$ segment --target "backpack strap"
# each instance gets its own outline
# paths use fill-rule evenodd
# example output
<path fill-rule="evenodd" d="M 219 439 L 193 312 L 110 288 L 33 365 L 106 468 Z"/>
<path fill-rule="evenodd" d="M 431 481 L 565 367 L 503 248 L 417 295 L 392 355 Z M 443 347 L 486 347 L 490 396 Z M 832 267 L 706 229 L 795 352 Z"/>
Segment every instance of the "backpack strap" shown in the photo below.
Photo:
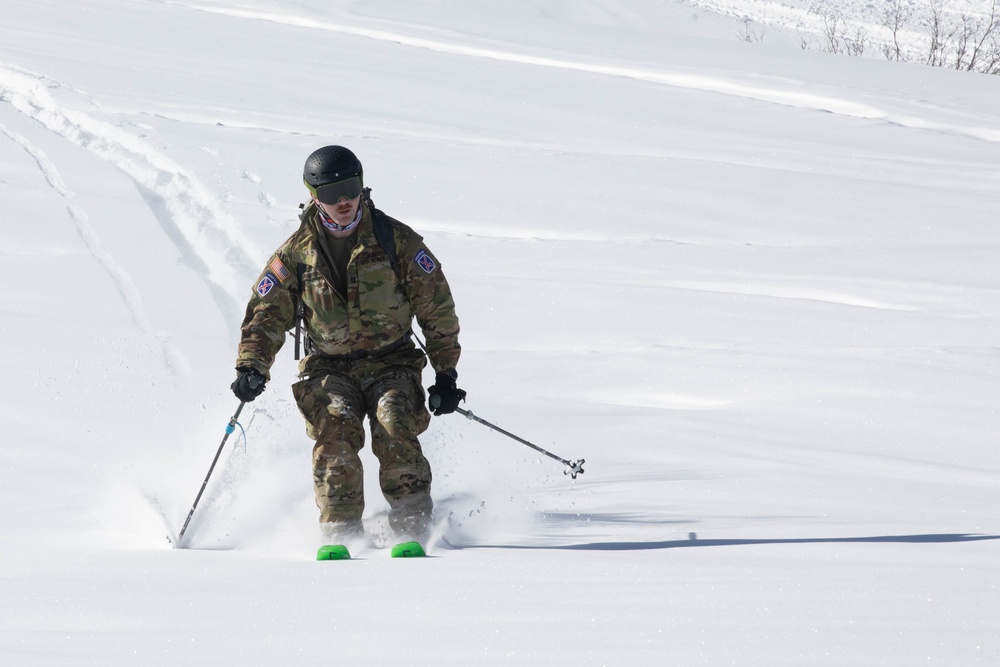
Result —
<path fill-rule="evenodd" d="M 302 329 L 304 318 L 304 305 L 301 297 L 301 293 L 303 286 L 303 278 L 306 267 L 304 263 L 296 263 L 296 270 L 298 281 L 298 291 L 294 293 L 295 305 L 295 339 L 294 358 L 296 361 L 300 360 L 303 337 L 304 337 L 304 346 L 308 354 L 311 346 L 311 342 L 307 334 L 303 334 Z"/>
<path fill-rule="evenodd" d="M 305 340 L 303 345 L 303 336 L 302 327 L 304 319 L 304 305 L 302 301 L 301 294 L 303 283 L 303 278 L 306 267 L 307 266 L 300 262 L 296 264 L 296 273 L 298 281 L 298 290 L 292 292 L 293 297 L 295 304 L 295 331 L 294 338 L 295 342 L 294 353 L 294 358 L 296 361 L 300 360 L 302 347 L 305 347 L 307 355 L 311 346 L 308 334 L 304 335 Z M 305 220 L 309 207 L 312 203 L 301 203 L 299 206 L 300 212 L 298 215 L 300 223 L 305 224 Z"/>
<path fill-rule="evenodd" d="M 399 265 L 394 232 L 391 219 L 379 209 L 375 208 L 370 195 L 372 189 L 365 187 L 363 191 L 364 201 L 373 215 L 373 233 L 379 245 L 386 253 L 391 266 L 399 282 Z"/>
<path fill-rule="evenodd" d="M 387 255 L 390 264 L 396 276 L 397 285 L 403 290 L 395 236 L 393 228 L 392 219 L 383 212 L 375 207 L 371 198 L 371 189 L 366 186 L 363 190 L 363 198 L 373 217 L 373 233 L 378 244 Z M 413 332 L 412 327 L 401 340 L 409 340 Z"/>

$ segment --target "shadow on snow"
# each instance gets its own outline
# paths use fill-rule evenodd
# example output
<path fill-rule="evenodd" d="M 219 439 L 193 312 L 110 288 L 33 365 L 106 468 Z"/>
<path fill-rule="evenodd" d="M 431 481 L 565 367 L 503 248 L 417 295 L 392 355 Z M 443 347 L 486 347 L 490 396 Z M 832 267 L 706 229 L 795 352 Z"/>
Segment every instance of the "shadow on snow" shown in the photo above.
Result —
<path fill-rule="evenodd" d="M 728 539 L 699 539 L 693 532 L 686 540 L 649 541 L 631 542 L 600 542 L 553 546 L 508 545 L 462 545 L 448 544 L 454 549 L 481 548 L 528 549 L 599 551 L 635 551 L 703 547 L 774 545 L 799 544 L 856 543 L 926 544 L 956 543 L 995 540 L 1000 540 L 1000 535 L 956 534 L 935 534 L 895 535 L 860 537 Z"/>

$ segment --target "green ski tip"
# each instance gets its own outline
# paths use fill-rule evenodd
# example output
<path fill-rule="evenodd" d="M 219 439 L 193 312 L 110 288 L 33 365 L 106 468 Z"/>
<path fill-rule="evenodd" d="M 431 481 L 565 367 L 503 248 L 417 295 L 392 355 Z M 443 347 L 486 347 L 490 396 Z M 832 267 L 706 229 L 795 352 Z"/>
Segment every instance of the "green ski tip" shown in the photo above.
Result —
<path fill-rule="evenodd" d="M 318 550 L 317 557 L 317 561 L 328 560 L 344 560 L 352 558 L 346 546 L 342 545 L 324 545 Z"/>
<path fill-rule="evenodd" d="M 401 543 L 396 545 L 392 548 L 391 555 L 394 558 L 402 558 L 423 557 L 426 555 L 424 549 L 418 542 L 411 541 L 409 542 Z"/>

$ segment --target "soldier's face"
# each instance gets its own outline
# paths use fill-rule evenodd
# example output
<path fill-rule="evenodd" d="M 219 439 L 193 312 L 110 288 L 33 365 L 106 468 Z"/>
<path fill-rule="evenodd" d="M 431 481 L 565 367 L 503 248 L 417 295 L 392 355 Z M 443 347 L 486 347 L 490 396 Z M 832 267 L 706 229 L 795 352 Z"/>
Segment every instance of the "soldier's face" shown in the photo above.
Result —
<path fill-rule="evenodd" d="M 361 195 L 349 200 L 346 196 L 340 198 L 336 204 L 325 204 L 317 200 L 316 203 L 336 224 L 343 226 L 349 225 L 354 219 L 357 213 L 360 203 Z"/>

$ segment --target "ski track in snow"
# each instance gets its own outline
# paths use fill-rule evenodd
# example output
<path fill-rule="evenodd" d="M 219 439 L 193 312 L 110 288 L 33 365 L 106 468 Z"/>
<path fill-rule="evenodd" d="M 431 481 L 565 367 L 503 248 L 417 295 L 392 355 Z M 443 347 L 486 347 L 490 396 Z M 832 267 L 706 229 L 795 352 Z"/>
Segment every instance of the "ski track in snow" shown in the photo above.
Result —
<path fill-rule="evenodd" d="M 964 126 L 930 121 L 919 117 L 895 114 L 876 107 L 849 100 L 803 92 L 747 85 L 708 76 L 654 71 L 616 66 L 594 64 L 521 54 L 505 51 L 449 43 L 380 30 L 361 28 L 288 14 L 277 14 L 265 11 L 167 3 L 192 10 L 243 19 L 265 21 L 291 26 L 337 33 L 376 40 L 448 54 L 518 64 L 582 72 L 630 79 L 750 99 L 792 107 L 833 113 L 842 116 L 883 121 L 911 129 L 941 132 L 960 135 L 991 142 L 1000 142 L 1000 129 Z"/>
<path fill-rule="evenodd" d="M 163 349 L 167 367 L 175 372 L 179 370 L 183 375 L 190 375 L 191 366 L 181 352 L 168 342 L 168 334 L 157 331 L 145 316 L 141 298 L 130 276 L 102 246 L 97 234 L 91 225 L 86 211 L 72 203 L 73 193 L 67 189 L 56 167 L 44 152 L 24 137 L 10 130 L 0 123 L 0 132 L 19 145 L 33 158 L 50 186 L 66 203 L 68 213 L 89 253 L 107 273 L 113 281 L 121 295 L 123 301 L 137 327 L 143 332 L 152 336 L 158 340 Z"/>
<path fill-rule="evenodd" d="M 247 275 L 256 275 L 258 262 L 252 259 L 261 256 L 261 252 L 242 232 L 234 220 L 217 205 L 215 196 L 194 175 L 154 148 L 108 121 L 60 105 L 48 90 L 65 88 L 73 91 L 61 83 L 6 63 L 0 63 L 0 99 L 56 134 L 88 150 L 114 166 L 134 182 L 159 223 L 185 257 L 206 280 L 215 299 L 228 315 L 238 314 L 242 306 L 237 296 L 246 291 Z M 110 257 L 98 250 L 95 256 L 123 288 L 123 293 L 130 289 L 134 292 L 131 281 L 122 282 L 123 273 Z M 77 217 L 81 212 L 71 206 L 70 210 L 92 252 L 98 247 L 88 244 L 97 239 L 87 223 Z M 39 164 L 51 184 L 55 169 L 47 158 Z M 56 175 L 61 195 L 65 198 L 69 196 Z M 129 308 L 135 307 L 137 296 L 128 296 Z M 24 146 L 37 160 L 40 151 Z M 99 108 L 93 100 L 84 96 L 90 105 Z"/>

